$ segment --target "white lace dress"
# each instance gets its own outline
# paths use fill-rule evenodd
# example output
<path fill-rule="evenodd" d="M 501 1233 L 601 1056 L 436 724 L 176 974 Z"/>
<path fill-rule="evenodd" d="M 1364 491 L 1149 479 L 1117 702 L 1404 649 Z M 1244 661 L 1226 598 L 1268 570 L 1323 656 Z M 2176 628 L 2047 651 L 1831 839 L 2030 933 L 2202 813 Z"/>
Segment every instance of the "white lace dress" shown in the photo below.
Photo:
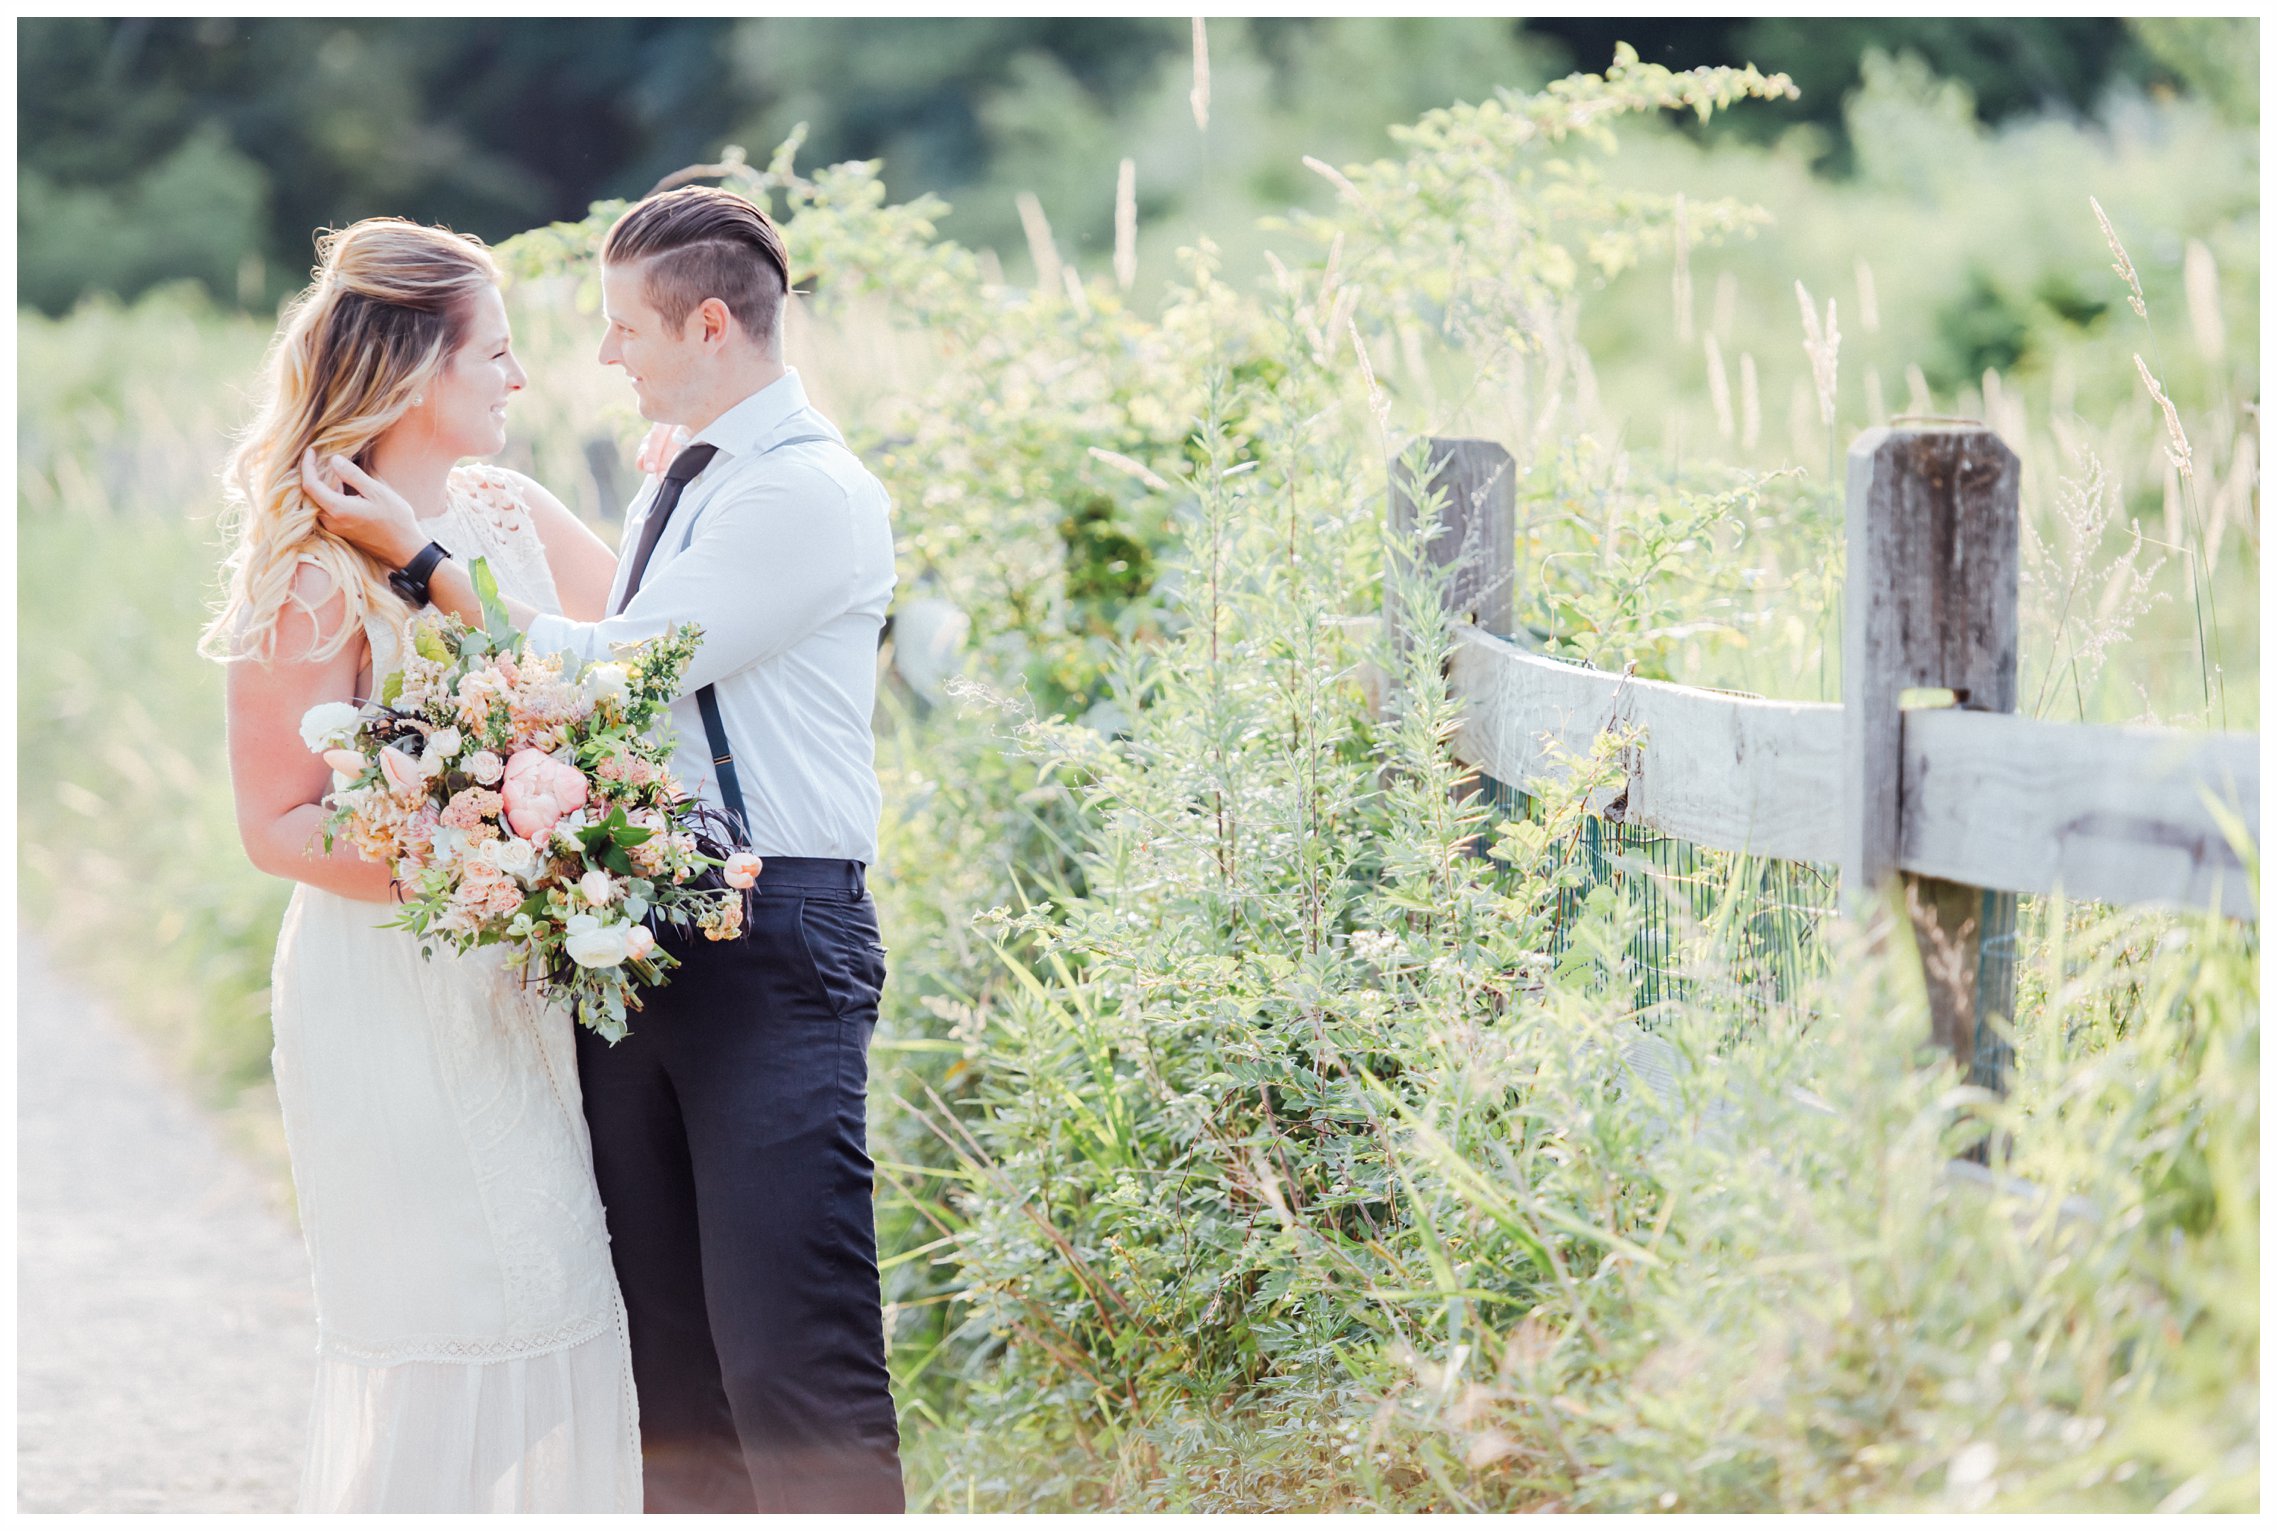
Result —
<path fill-rule="evenodd" d="M 390 911 L 303 885 L 296 889 L 283 923 L 273 973 L 274 1070 L 313 1275 L 319 1331 L 319 1368 L 300 1506 L 303 1511 L 640 1511 L 642 1503 L 637 1415 L 625 1321 L 592 1172 L 569 1016 L 534 1003 L 494 950 L 424 959 L 408 932 L 376 928 Z M 504 593 L 549 612 L 560 609 L 540 543 L 510 478 L 487 468 L 460 468 L 432 535 L 464 560 L 486 555 Z M 376 623 L 369 632 L 375 678 L 393 670 L 400 638 Z"/>

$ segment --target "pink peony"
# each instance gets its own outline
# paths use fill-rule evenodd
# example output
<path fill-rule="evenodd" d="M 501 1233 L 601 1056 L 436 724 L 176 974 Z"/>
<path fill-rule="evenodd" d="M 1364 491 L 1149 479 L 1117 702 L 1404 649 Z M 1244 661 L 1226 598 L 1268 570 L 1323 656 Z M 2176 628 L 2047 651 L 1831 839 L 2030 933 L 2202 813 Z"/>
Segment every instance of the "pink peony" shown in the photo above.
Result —
<path fill-rule="evenodd" d="M 574 767 L 554 760 L 548 755 L 531 748 L 516 751 L 506 764 L 501 791 L 508 822 L 516 835 L 531 840 L 544 840 L 562 817 L 586 804 L 589 790 L 587 778 Z"/>
<path fill-rule="evenodd" d="M 724 863 L 723 876 L 728 886 L 735 889 L 748 889 L 755 884 L 763 865 L 761 858 L 754 854 L 746 852 L 739 852 L 729 856 Z"/>

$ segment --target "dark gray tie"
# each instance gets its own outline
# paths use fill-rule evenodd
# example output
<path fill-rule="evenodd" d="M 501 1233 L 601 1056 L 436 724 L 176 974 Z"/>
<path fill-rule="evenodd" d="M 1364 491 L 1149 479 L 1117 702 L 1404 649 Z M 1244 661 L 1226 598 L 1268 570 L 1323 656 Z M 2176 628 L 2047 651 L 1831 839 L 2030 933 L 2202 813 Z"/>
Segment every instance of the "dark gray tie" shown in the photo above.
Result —
<path fill-rule="evenodd" d="M 639 543 L 634 553 L 623 596 L 616 609 L 621 612 L 638 591 L 646 568 L 663 531 L 689 482 L 700 473 L 719 449 L 710 443 L 697 443 L 684 448 L 667 468 L 657 495 L 645 518 Z"/>

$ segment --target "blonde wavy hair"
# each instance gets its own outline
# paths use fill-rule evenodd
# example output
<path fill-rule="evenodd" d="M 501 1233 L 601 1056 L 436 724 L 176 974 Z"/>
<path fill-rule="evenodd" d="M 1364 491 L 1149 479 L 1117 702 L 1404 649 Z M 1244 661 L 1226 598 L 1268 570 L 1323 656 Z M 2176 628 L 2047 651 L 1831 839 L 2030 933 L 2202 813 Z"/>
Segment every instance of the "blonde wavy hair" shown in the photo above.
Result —
<path fill-rule="evenodd" d="M 224 602 L 200 641 L 206 657 L 270 659 L 288 602 L 315 616 L 315 610 L 293 584 L 304 559 L 322 569 L 347 599 L 347 620 L 308 657 L 334 657 L 372 613 L 409 614 L 374 560 L 319 528 L 314 504 L 301 491 L 300 461 L 305 450 L 359 460 L 437 378 L 463 336 L 472 299 L 500 275 L 488 249 L 476 238 L 396 218 L 372 218 L 320 235 L 314 281 L 286 307 L 264 366 L 258 412 L 230 455 L 224 474 L 225 522 L 231 542 Z"/>

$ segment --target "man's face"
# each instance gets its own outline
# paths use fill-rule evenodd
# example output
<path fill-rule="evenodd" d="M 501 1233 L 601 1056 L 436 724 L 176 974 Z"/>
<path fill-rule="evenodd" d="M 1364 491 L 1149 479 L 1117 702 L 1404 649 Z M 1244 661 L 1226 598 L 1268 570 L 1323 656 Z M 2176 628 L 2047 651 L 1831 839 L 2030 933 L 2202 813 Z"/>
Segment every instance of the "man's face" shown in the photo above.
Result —
<path fill-rule="evenodd" d="M 634 389 L 640 414 L 654 423 L 687 424 L 704 358 L 701 311 L 692 311 L 676 332 L 648 301 L 641 267 L 603 265 L 600 274 L 605 334 L 597 357 L 603 365 L 620 365 Z"/>

